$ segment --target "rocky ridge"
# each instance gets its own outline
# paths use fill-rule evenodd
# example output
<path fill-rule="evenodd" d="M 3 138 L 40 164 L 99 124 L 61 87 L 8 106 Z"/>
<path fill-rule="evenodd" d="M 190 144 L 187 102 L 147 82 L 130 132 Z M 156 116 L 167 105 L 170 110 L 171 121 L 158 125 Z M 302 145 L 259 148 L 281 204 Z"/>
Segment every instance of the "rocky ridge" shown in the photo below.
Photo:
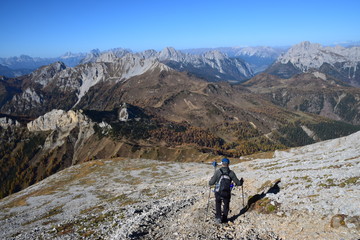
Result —
<path fill-rule="evenodd" d="M 7 113 L 12 113 L 25 114 L 36 117 L 50 111 L 55 108 L 61 108 L 65 110 L 69 110 L 75 106 L 87 92 L 90 88 L 100 82 L 110 82 L 113 84 L 156 69 L 165 70 L 170 70 L 170 68 L 160 63 L 154 59 L 143 59 L 137 56 L 128 55 L 123 58 L 117 58 L 117 60 L 109 63 L 105 62 L 98 62 L 85 64 L 72 68 L 67 68 L 62 62 L 57 62 L 39 69 L 28 76 L 22 78 L 22 92 L 16 94 L 7 102 L 1 108 L 2 112 Z"/>
<path fill-rule="evenodd" d="M 92 161 L 66 169 L 20 192 L 0 200 L 0 237 L 8 239 L 26 239 L 30 238 L 57 239 L 85 238 L 90 239 L 170 239 L 315 239 L 358 239 L 360 228 L 360 214 L 357 200 L 360 196 L 359 185 L 360 152 L 358 144 L 360 136 L 359 132 L 350 136 L 290 150 L 275 152 L 274 156 L 266 159 L 245 158 L 239 163 L 233 162 L 231 167 L 245 182 L 243 195 L 240 188 L 233 190 L 231 204 L 230 223 L 217 225 L 213 221 L 214 197 L 210 195 L 207 183 L 213 172 L 212 164 L 198 163 L 180 163 L 138 159 L 108 159 Z M 243 208 L 244 199 L 247 207 Z"/>
<path fill-rule="evenodd" d="M 245 80 L 253 76 L 253 73 L 249 65 L 241 60 L 235 58 L 231 58 L 217 50 L 213 51 L 209 51 L 199 55 L 184 53 L 173 48 L 168 47 L 158 52 L 154 50 L 147 50 L 143 52 L 135 53 L 131 53 L 128 51 L 112 51 L 112 50 L 102 53 L 95 53 L 92 57 L 88 57 L 89 60 L 84 59 L 82 63 L 93 62 L 113 62 L 122 57 L 139 57 L 145 59 L 156 59 L 172 68 L 181 71 L 185 71 L 210 81 L 234 81 L 236 82 Z"/>

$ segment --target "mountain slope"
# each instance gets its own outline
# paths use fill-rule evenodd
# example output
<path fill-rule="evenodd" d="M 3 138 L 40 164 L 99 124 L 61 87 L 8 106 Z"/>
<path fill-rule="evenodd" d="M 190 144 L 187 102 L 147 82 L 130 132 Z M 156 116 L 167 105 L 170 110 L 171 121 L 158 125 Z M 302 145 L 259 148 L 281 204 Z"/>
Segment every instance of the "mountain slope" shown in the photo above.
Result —
<path fill-rule="evenodd" d="M 303 147 L 275 153 L 273 158 L 265 159 L 256 159 L 230 165 L 238 176 L 245 179 L 244 196 L 240 189 L 233 190 L 231 206 L 230 223 L 219 226 L 214 225 L 213 219 L 214 200 L 213 196 L 209 199 L 209 190 L 207 183 L 213 173 L 213 168 L 210 164 L 165 162 L 142 159 L 107 159 L 92 161 L 66 169 L 29 188 L 0 200 L 0 238 L 30 239 L 39 238 L 76 238 L 85 237 L 89 239 L 164 239 L 175 238 L 198 239 L 240 238 L 257 239 L 357 239 L 360 231 L 360 214 L 357 200 L 360 196 L 359 186 L 360 154 L 360 132 L 350 136 Z M 242 209 L 243 197 L 250 200 L 245 204 L 250 207 Z M 209 211 L 207 206 L 209 200 Z"/>
<path fill-rule="evenodd" d="M 102 62 L 91 63 L 80 65 L 74 68 L 67 68 L 62 62 L 57 62 L 40 68 L 29 75 L 21 78 L 22 84 L 22 93 L 16 94 L 12 99 L 1 106 L 1 111 L 5 113 L 23 115 L 27 115 L 36 117 L 44 114 L 53 109 L 59 109 L 69 110 L 82 98 L 91 87 L 99 82 L 115 82 L 124 81 L 133 76 L 140 75 L 149 70 L 156 67 L 162 65 L 154 59 L 144 59 L 134 56 L 128 55 L 123 58 L 117 59 L 117 61 L 109 63 Z"/>
<path fill-rule="evenodd" d="M 357 87 L 352 87 L 333 77 L 317 71 L 313 71 L 308 73 L 299 74 L 287 79 L 282 79 L 272 75 L 265 74 L 261 74 L 242 84 L 254 93 L 260 93 L 275 104 L 289 109 L 312 113 L 332 119 L 347 122 L 356 125 L 360 125 L 360 117 L 359 113 L 360 105 L 360 91 Z"/>

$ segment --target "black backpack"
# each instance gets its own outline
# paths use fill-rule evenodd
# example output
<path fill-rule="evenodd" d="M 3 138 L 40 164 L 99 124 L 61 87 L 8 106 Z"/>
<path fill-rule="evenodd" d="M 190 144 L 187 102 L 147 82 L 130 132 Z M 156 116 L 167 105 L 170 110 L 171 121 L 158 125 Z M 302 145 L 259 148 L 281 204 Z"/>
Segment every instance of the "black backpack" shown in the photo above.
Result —
<path fill-rule="evenodd" d="M 230 197 L 231 191 L 231 181 L 232 181 L 229 175 L 229 172 L 223 172 L 222 169 L 219 169 L 221 173 L 221 176 L 219 180 L 217 189 L 216 190 L 220 195 L 222 197 L 226 198 Z"/>

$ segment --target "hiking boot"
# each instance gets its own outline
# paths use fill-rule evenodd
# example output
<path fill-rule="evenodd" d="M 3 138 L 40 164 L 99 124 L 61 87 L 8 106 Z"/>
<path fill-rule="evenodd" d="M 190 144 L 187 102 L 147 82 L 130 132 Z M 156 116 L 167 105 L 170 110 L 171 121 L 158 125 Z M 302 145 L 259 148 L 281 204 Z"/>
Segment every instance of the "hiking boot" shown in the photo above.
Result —
<path fill-rule="evenodd" d="M 221 224 L 222 223 L 220 218 L 215 218 L 215 223 L 217 224 Z"/>

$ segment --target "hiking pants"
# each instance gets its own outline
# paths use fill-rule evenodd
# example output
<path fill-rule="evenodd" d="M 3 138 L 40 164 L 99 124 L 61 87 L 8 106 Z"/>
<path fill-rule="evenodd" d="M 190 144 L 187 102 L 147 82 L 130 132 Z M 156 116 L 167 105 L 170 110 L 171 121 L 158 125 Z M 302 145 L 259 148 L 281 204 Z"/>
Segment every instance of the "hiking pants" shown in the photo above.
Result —
<path fill-rule="evenodd" d="M 229 198 L 225 198 L 221 197 L 219 193 L 217 192 L 215 192 L 215 196 L 216 210 L 215 218 L 219 218 L 223 221 L 226 221 L 228 216 L 230 200 L 230 196 Z M 221 209 L 222 203 L 223 201 L 223 209 Z M 221 211 L 222 210 L 224 211 Z"/>

